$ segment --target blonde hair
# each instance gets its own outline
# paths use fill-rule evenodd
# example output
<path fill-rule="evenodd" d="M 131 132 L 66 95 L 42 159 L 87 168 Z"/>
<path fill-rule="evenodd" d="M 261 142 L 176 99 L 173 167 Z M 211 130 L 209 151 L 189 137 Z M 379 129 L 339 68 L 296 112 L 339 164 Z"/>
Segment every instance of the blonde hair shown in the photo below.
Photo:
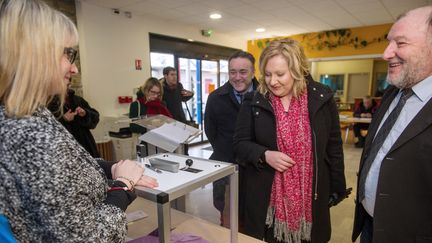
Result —
<path fill-rule="evenodd" d="M 141 91 L 144 95 L 144 97 L 147 101 L 147 96 L 149 91 L 155 86 L 157 86 L 160 90 L 160 94 L 159 98 L 160 100 L 163 95 L 163 88 L 161 83 L 157 78 L 151 77 L 150 76 L 140 88 Z"/>
<path fill-rule="evenodd" d="M 8 116 L 21 117 L 31 115 L 38 107 L 46 106 L 52 97 L 58 93 L 62 102 L 66 93 L 67 84 L 63 81 L 65 76 L 61 71 L 61 59 L 64 54 L 65 45 L 76 46 L 78 42 L 78 32 L 72 21 L 63 14 L 51 8 L 46 4 L 37 0 L 0 0 L 0 103 L 4 105 Z"/>
<path fill-rule="evenodd" d="M 265 79 L 265 68 L 267 64 L 270 59 L 276 56 L 280 56 L 284 58 L 288 65 L 289 70 L 294 80 L 293 89 L 293 96 L 296 97 L 300 96 L 305 91 L 306 87 L 306 80 L 305 76 L 309 75 L 309 67 L 307 59 L 304 53 L 303 48 L 300 43 L 291 39 L 287 38 L 285 39 L 275 40 L 270 42 L 268 46 L 265 48 L 261 54 L 259 62 L 260 74 L 258 91 L 263 95 L 267 95 L 269 91 L 266 84 Z"/>

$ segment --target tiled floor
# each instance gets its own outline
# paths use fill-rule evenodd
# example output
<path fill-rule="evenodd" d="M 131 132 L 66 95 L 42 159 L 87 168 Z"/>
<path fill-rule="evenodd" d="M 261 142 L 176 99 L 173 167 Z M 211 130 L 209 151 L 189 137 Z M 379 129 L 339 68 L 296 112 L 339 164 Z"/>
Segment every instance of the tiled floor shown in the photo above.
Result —
<path fill-rule="evenodd" d="M 346 243 L 351 242 L 351 235 L 353 222 L 354 208 L 354 199 L 356 191 L 356 174 L 361 154 L 362 149 L 355 148 L 353 144 L 344 144 L 345 170 L 346 179 L 347 183 L 347 187 L 353 187 L 353 191 L 349 198 L 346 199 L 337 206 L 331 209 L 332 231 L 332 236 L 331 243 Z M 201 218 L 219 225 L 219 212 L 213 207 L 212 198 L 212 185 L 210 184 L 189 194 L 186 199 L 186 211 Z M 189 155 L 194 157 L 207 158 L 211 155 L 212 151 L 207 149 L 208 144 L 198 146 L 194 146 L 189 149 Z"/>

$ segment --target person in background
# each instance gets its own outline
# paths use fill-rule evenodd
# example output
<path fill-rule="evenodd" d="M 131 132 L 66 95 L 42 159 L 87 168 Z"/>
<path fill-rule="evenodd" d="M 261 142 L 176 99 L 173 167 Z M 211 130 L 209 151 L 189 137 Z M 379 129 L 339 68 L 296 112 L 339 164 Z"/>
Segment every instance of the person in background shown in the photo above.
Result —
<path fill-rule="evenodd" d="M 163 94 L 162 99 L 175 120 L 185 123 L 187 122 L 182 106 L 182 102 L 185 102 L 189 100 L 193 97 L 194 93 L 183 88 L 183 86 L 177 79 L 177 72 L 175 68 L 171 67 L 165 67 L 163 70 L 164 77 L 162 81 L 163 89 Z"/>
<path fill-rule="evenodd" d="M 329 242 L 331 233 L 330 215 L 329 208 L 342 200 L 347 194 L 345 182 L 343 152 L 338 113 L 331 89 L 313 80 L 309 73 L 308 63 L 302 47 L 299 42 L 289 39 L 282 39 L 270 42 L 261 54 L 259 67 L 261 75 L 257 92 L 246 95 L 239 112 L 234 138 L 234 149 L 238 162 L 242 167 L 244 191 L 244 224 L 246 234 L 267 242 L 315 242 Z"/>
<path fill-rule="evenodd" d="M 145 115 L 152 115 L 161 114 L 173 118 L 172 114 L 170 112 L 165 105 L 161 100 L 163 93 L 162 85 L 158 79 L 152 77 L 147 79 L 143 85 L 139 88 L 136 94 L 137 96 L 137 100 L 131 103 L 129 111 L 129 118 L 139 118 Z M 134 123 L 130 123 L 130 128 L 131 132 L 136 133 L 142 134 L 146 132 L 146 128 L 143 127 Z"/>
<path fill-rule="evenodd" d="M 236 162 L 233 149 L 233 138 L 237 117 L 243 97 L 246 93 L 255 91 L 258 84 L 254 76 L 254 71 L 255 59 L 249 52 L 239 51 L 233 54 L 229 59 L 229 80 L 222 86 L 210 94 L 208 98 L 205 110 L 205 132 L 208 139 L 213 148 L 213 152 L 210 159 L 234 163 Z M 228 222 L 224 222 L 223 214 L 226 200 L 225 197 L 225 192 L 228 182 L 228 178 L 224 178 L 213 183 L 213 204 L 219 211 L 221 215 L 221 224 L 229 228 Z M 240 194 L 239 198 L 242 202 L 242 197 Z M 240 205 L 240 210 L 243 208 Z"/>
<path fill-rule="evenodd" d="M 96 128 L 99 121 L 99 115 L 98 111 L 91 107 L 85 99 L 75 94 L 74 90 L 70 89 L 71 82 L 70 79 L 67 88 L 67 94 L 61 111 L 60 107 L 60 103 L 57 95 L 48 106 L 49 109 L 60 122 L 73 136 L 94 158 L 100 157 L 95 140 L 90 130 Z"/>
<path fill-rule="evenodd" d="M 432 38 L 432 6 L 429 5 L 409 11 L 401 15 L 393 25 L 387 36 L 389 43 L 382 56 L 388 63 L 387 80 L 391 85 L 385 93 L 369 128 L 360 162 L 354 224 L 352 238 L 354 242 L 361 233 L 360 243 L 396 243 L 419 242 L 432 242 L 432 161 L 431 157 L 432 145 Z"/>
<path fill-rule="evenodd" d="M 376 110 L 376 105 L 375 103 L 370 96 L 365 96 L 354 112 L 354 117 L 363 118 L 372 118 Z M 365 137 L 361 135 L 361 130 L 367 130 L 370 124 L 366 123 L 355 123 L 353 127 L 355 137 L 359 140 L 355 143 L 355 147 L 363 147 L 364 145 Z"/>
<path fill-rule="evenodd" d="M 79 71 L 74 63 L 77 54 L 78 32 L 72 21 L 63 14 L 50 8 L 46 3 L 36 0 L 0 0 L 0 164 L 0 214 L 4 215 L 9 222 L 15 238 L 18 242 L 124 242 L 127 231 L 125 209 L 136 197 L 133 190 L 136 185 L 152 187 L 158 185 L 155 180 L 143 175 L 144 168 L 135 162 L 127 160 L 116 163 L 97 161 L 81 146 L 47 108 L 51 98 L 58 95 L 62 107 L 66 95 L 68 80 Z"/>
<path fill-rule="evenodd" d="M 138 118 L 144 115 L 154 115 L 161 114 L 167 116 L 171 118 L 174 117 L 172 115 L 165 105 L 161 100 L 161 98 L 163 95 L 163 91 L 162 86 L 158 79 L 152 77 L 147 79 L 143 85 L 139 89 L 137 93 L 137 100 L 131 103 L 129 113 L 129 118 Z"/>

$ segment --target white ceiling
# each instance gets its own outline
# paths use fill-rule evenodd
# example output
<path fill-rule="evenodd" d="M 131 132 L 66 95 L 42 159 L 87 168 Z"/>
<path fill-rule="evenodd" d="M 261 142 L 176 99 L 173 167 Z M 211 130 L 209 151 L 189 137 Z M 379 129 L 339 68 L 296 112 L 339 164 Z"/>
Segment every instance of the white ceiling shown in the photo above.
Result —
<path fill-rule="evenodd" d="M 215 32 L 228 34 L 234 37 L 238 36 L 244 39 L 254 39 L 281 36 L 335 29 L 374 25 L 394 22 L 398 15 L 412 8 L 432 4 L 432 0 L 83 0 L 89 3 L 109 9 L 118 9 L 123 12 L 130 11 L 133 16 L 142 16 L 155 19 L 160 19 L 168 22 L 181 23 L 194 26 L 200 29 L 211 29 Z M 215 12 L 220 13 L 223 17 L 218 20 L 209 20 L 209 15 Z M 255 29 L 260 27 L 265 28 L 266 32 L 256 34 Z"/>

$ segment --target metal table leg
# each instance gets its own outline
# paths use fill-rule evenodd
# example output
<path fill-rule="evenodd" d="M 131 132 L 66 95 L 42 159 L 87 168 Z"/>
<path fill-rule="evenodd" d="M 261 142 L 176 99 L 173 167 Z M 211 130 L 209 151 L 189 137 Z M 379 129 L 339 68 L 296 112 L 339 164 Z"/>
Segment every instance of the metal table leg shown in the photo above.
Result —
<path fill-rule="evenodd" d="M 237 243 L 238 239 L 238 186 L 238 171 L 237 171 L 229 176 L 230 180 L 230 218 L 231 238 L 231 243 Z"/>
<path fill-rule="evenodd" d="M 162 204 L 157 203 L 158 220 L 158 224 L 159 242 L 162 243 L 169 243 L 171 242 L 170 237 L 171 221 L 170 214 L 170 202 Z"/>

